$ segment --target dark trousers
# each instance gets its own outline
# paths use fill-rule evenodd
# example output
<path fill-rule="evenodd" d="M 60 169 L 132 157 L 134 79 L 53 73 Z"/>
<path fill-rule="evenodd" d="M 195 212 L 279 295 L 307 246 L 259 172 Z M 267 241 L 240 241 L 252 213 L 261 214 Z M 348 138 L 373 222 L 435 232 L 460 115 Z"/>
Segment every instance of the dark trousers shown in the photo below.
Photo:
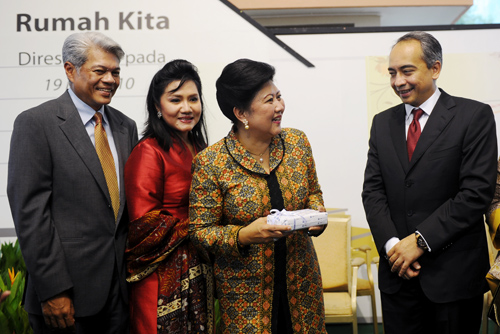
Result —
<path fill-rule="evenodd" d="M 293 333 L 291 317 L 287 293 L 286 274 L 286 255 L 287 251 L 286 242 L 286 238 L 282 238 L 275 242 L 275 275 L 272 310 L 271 329 L 272 334 L 289 334 Z"/>
<path fill-rule="evenodd" d="M 395 294 L 386 294 L 381 292 L 382 309 L 384 321 L 384 334 L 391 334 L 474 334 L 479 333 L 481 322 L 483 295 L 468 299 L 445 303 L 435 303 L 430 301 L 423 292 L 420 286 L 418 278 L 404 282 L 402 288 Z"/>
<path fill-rule="evenodd" d="M 125 303 L 120 292 L 119 284 L 117 282 L 112 285 L 108 299 L 103 309 L 98 314 L 87 317 L 75 317 L 76 334 L 129 334 L 129 312 L 128 307 Z M 56 331 L 49 328 L 45 324 L 43 316 L 34 314 L 29 314 L 29 320 L 35 334 L 50 334 L 67 333 L 62 331 Z"/>

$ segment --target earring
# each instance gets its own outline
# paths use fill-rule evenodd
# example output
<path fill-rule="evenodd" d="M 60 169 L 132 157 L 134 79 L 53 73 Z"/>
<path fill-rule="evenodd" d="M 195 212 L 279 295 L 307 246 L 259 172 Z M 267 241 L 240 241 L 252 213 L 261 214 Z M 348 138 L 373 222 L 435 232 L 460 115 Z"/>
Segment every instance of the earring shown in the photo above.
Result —
<path fill-rule="evenodd" d="M 244 120 L 242 121 L 244 125 L 245 130 L 248 130 L 249 128 L 248 121 L 246 119 L 242 119 Z"/>
<path fill-rule="evenodd" d="M 157 115 L 158 119 L 161 119 L 162 115 L 160 111 L 161 110 L 157 110 Z"/>

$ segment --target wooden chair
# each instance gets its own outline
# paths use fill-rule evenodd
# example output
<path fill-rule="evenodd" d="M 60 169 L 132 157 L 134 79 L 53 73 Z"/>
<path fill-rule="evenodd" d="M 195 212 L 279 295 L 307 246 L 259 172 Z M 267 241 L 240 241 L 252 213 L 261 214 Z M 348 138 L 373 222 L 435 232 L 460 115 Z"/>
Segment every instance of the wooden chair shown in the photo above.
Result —
<path fill-rule="evenodd" d="M 357 296 L 370 296 L 371 300 L 372 310 L 372 314 L 374 330 L 374 334 L 378 334 L 378 320 L 376 306 L 375 288 L 374 283 L 372 269 L 370 264 L 372 263 L 376 264 L 378 269 L 378 257 L 371 258 L 371 247 L 367 245 L 363 245 L 361 246 L 352 248 L 353 253 L 353 257 L 362 257 L 365 261 L 367 268 L 367 275 L 368 279 L 366 280 L 358 277 L 357 282 Z M 331 215 L 330 217 L 350 217 L 342 213 L 340 214 Z M 337 208 L 327 208 L 327 211 L 334 210 Z M 377 259 L 377 262 L 374 260 Z"/>
<path fill-rule="evenodd" d="M 358 334 L 356 293 L 357 287 L 357 275 L 359 267 L 364 263 L 364 259 L 360 258 L 351 259 L 351 220 L 349 215 L 337 215 L 328 217 L 328 226 L 322 235 L 313 239 L 320 266 L 323 283 L 326 323 L 352 323 L 353 331 L 354 334 Z"/>
<path fill-rule="evenodd" d="M 367 279 L 363 279 L 358 277 L 357 282 L 357 296 L 370 296 L 371 300 L 372 314 L 373 320 L 374 334 L 378 334 L 378 320 L 376 306 L 375 288 L 374 283 L 372 270 L 371 265 L 373 261 L 372 260 L 370 255 L 371 247 L 367 245 L 363 245 L 357 248 L 353 248 L 353 254 L 362 254 L 364 258 L 366 264 L 367 272 Z"/>

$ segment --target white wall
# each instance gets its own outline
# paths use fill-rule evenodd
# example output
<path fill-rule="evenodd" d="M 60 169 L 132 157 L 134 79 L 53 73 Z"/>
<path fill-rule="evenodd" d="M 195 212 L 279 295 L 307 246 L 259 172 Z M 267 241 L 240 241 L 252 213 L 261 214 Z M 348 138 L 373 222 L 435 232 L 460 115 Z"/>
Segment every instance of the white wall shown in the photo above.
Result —
<path fill-rule="evenodd" d="M 283 41 L 315 65 L 315 69 L 308 69 L 289 61 L 273 60 L 278 69 L 277 78 L 278 87 L 282 90 L 287 106 L 284 125 L 302 128 L 306 132 L 311 141 L 325 200 L 326 206 L 347 207 L 352 217 L 353 226 L 368 227 L 361 201 L 362 182 L 368 147 L 369 125 L 372 115 L 371 108 L 379 112 L 400 102 L 389 86 L 389 77 L 385 78 L 388 65 L 382 66 L 376 85 L 366 79 L 374 68 L 367 68 L 368 60 L 375 57 L 386 58 L 393 44 L 403 33 L 365 33 L 354 34 L 279 36 Z M 444 54 L 442 74 L 437 84 L 448 93 L 479 100 L 492 105 L 498 123 L 500 108 L 500 95 L 498 91 L 500 84 L 500 44 L 491 42 L 500 39 L 500 30 L 481 30 L 459 31 L 430 31 L 440 41 Z M 372 95 L 377 88 L 385 90 L 384 103 L 374 108 Z"/>
<path fill-rule="evenodd" d="M 62 65 L 59 59 L 63 41 L 71 32 L 68 25 L 64 32 L 60 24 L 53 30 L 51 24 L 53 18 L 73 18 L 77 27 L 89 23 L 92 29 L 96 28 L 96 16 L 100 17 L 99 30 L 115 39 L 122 45 L 127 54 L 122 63 L 122 85 L 111 104 L 136 120 L 140 130 L 144 122 L 145 96 L 151 77 L 166 61 L 176 58 L 188 59 L 198 66 L 203 81 L 210 143 L 215 142 L 229 131 L 230 123 L 219 110 L 215 98 L 215 82 L 225 64 L 242 57 L 269 62 L 277 68 L 276 82 L 283 94 L 287 105 L 283 125 L 303 129 L 311 140 L 326 204 L 330 207 L 346 207 L 353 218 L 353 226 L 367 227 L 360 198 L 367 148 L 369 125 L 372 114 L 370 106 L 377 111 L 399 102 L 395 96 L 384 105 L 372 107 L 370 87 L 367 81 L 367 60 L 371 57 L 387 57 L 393 42 L 404 33 L 376 33 L 279 36 L 285 43 L 314 64 L 314 68 L 309 69 L 218 0 L 161 1 L 125 1 L 110 6 L 95 0 L 69 5 L 63 0 L 52 0 L 36 6 L 22 2 L 14 2 L 0 14 L 0 45 L 7 46 L 0 54 L 0 139 L 0 228 L 8 228 L 13 226 L 5 190 L 6 185 L 9 144 L 13 121 L 21 111 L 60 95 L 68 85 Z M 438 84 L 449 93 L 477 99 L 490 103 L 498 112 L 500 104 L 497 92 L 500 67 L 475 61 L 477 55 L 495 55 L 500 61 L 500 44 L 491 42 L 500 38 L 500 30 L 472 30 L 468 31 L 440 31 L 432 32 L 442 43 L 444 54 L 443 72 Z M 37 18 L 43 27 L 44 18 L 49 21 L 49 31 L 35 31 Z M 458 55 L 464 56 L 470 63 L 447 61 Z M 391 95 L 388 81 L 382 78 L 381 84 Z M 108 30 L 104 30 L 104 17 L 108 22 Z"/>
<path fill-rule="evenodd" d="M 7 9 L 4 5 L 0 14 L 0 112 L 0 229 L 13 227 L 6 195 L 7 165 L 11 131 L 14 119 L 21 111 L 61 95 L 67 84 L 62 64 L 56 58 L 60 54 L 63 41 L 71 31 L 58 28 L 53 31 L 35 31 L 35 19 L 71 18 L 83 25 L 88 20 L 94 30 L 96 13 L 108 19 L 110 29 L 104 30 L 102 20 L 100 30 L 120 43 L 128 55 L 122 62 L 122 86 L 111 104 L 136 120 L 141 131 L 145 113 L 145 96 L 151 77 L 166 61 L 176 58 L 185 58 L 198 66 L 203 82 L 210 142 L 213 143 L 229 132 L 230 124 L 219 110 L 215 98 L 215 82 L 225 64 L 243 57 L 269 62 L 277 68 L 276 83 L 281 90 L 287 106 L 282 125 L 304 130 L 311 141 L 326 205 L 330 207 L 347 207 L 352 217 L 353 226 L 368 227 L 365 219 L 360 197 L 367 150 L 369 123 L 374 109 L 383 109 L 371 103 L 373 84 L 367 80 L 374 68 L 367 68 L 370 59 L 387 57 L 393 42 L 404 33 L 380 33 L 280 36 L 283 41 L 315 65 L 313 69 L 305 66 L 218 0 L 146 1 L 125 0 L 111 4 L 95 0 L 73 3 L 61 0 L 49 0 L 38 3 L 23 1 L 10 2 Z M 432 32 L 442 43 L 445 54 L 443 72 L 438 84 L 449 93 L 477 99 L 490 103 L 499 112 L 500 98 L 498 94 L 500 67 L 493 61 L 500 58 L 499 30 L 472 30 L 468 31 L 440 31 Z M 382 65 L 379 78 L 381 87 L 386 92 L 384 108 L 399 102 L 390 92 L 388 79 L 382 78 L 386 70 Z M 17 31 L 17 14 L 31 15 L 31 32 L 26 31 L 25 24 Z M 125 17 L 131 13 L 130 27 L 125 22 L 120 29 L 120 12 Z M 167 17 L 169 29 L 160 29 L 155 25 L 166 21 L 160 17 Z M 361 303 L 362 316 L 370 317 L 369 309 Z M 151 21 L 153 29 L 148 28 L 146 18 L 148 14 L 154 17 Z M 142 28 L 138 29 L 138 17 L 142 22 Z"/>

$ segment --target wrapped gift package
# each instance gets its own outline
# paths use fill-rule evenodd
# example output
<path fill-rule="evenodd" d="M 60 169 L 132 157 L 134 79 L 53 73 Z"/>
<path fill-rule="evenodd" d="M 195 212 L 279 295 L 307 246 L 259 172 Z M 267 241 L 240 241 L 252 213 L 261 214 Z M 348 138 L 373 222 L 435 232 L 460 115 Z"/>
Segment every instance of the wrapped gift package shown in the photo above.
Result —
<path fill-rule="evenodd" d="M 267 216 L 267 223 L 274 225 L 286 225 L 290 226 L 292 230 L 303 229 L 319 225 L 324 225 L 328 223 L 328 213 L 310 209 L 306 209 L 293 211 L 280 210 L 272 209 L 271 214 Z"/>

